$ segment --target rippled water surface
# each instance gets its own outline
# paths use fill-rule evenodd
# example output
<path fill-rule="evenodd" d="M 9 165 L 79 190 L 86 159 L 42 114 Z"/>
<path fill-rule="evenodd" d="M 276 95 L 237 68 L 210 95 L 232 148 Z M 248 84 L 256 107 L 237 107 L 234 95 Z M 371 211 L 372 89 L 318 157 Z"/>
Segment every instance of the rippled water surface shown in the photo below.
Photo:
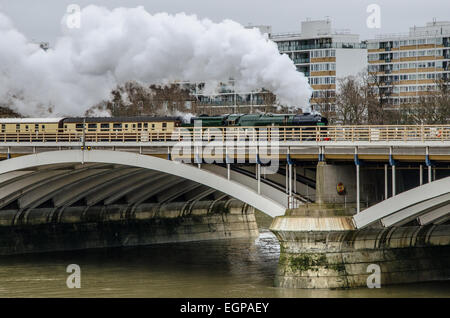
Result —
<path fill-rule="evenodd" d="M 0 257 L 0 297 L 192 297 L 450 297 L 450 282 L 432 283 L 392 286 L 384 286 L 380 289 L 326 290 L 297 290 L 272 287 L 279 254 L 279 246 L 275 237 L 266 230 L 262 230 L 259 239 L 235 239 L 158 245 L 143 247 L 79 251 L 58 253 L 33 254 L 17 256 Z M 69 289 L 66 285 L 67 276 L 66 267 L 70 264 L 78 264 L 81 269 L 81 289 Z"/>

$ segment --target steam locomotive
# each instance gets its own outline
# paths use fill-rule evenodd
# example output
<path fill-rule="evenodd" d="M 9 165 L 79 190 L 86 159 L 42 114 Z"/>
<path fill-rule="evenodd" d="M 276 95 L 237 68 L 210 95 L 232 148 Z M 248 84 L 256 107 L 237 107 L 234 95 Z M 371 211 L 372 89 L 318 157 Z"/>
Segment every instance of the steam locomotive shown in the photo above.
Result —
<path fill-rule="evenodd" d="M 202 115 L 198 117 L 193 117 L 190 119 L 190 123 L 181 125 L 184 126 L 193 126 L 195 122 L 202 124 L 202 127 L 224 127 L 222 126 L 235 127 L 243 126 L 250 127 L 273 126 L 325 126 L 328 124 L 328 120 L 317 113 L 315 114 L 308 113 L 298 114 L 278 114 L 266 113 L 264 114 L 236 114 L 217 116 L 212 116 Z"/>

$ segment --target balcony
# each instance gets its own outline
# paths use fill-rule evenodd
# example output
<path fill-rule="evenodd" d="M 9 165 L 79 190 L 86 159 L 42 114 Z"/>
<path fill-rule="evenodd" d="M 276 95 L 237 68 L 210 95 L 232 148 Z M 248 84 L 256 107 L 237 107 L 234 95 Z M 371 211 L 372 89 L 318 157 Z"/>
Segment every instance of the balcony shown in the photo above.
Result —
<path fill-rule="evenodd" d="M 280 52 L 296 51 L 303 50 L 323 49 L 332 48 L 353 48 L 364 49 L 368 46 L 364 43 L 321 43 L 323 44 L 296 45 L 284 46 L 280 46 L 278 47 Z"/>
<path fill-rule="evenodd" d="M 293 60 L 295 64 L 299 64 L 310 63 L 310 59 L 308 58 L 294 58 Z"/>

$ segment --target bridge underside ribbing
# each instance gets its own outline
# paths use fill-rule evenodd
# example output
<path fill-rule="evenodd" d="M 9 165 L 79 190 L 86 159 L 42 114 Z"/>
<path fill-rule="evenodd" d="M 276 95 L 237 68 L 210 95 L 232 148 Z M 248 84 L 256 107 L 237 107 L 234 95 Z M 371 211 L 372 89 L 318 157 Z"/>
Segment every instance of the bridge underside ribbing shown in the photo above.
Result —
<path fill-rule="evenodd" d="M 419 225 L 440 224 L 447 222 L 450 217 L 450 176 L 442 179 L 411 189 L 381 202 L 369 208 L 354 216 L 355 224 L 357 228 L 362 228 L 373 225 L 377 226 L 381 225 L 382 227 L 401 226 L 407 224 L 412 221 L 416 221 Z"/>
<path fill-rule="evenodd" d="M 283 215 L 286 209 L 282 204 L 259 194 L 253 189 L 212 172 L 176 162 L 127 152 L 96 150 L 91 151 L 65 150 L 28 155 L 0 162 L 0 209 L 15 208 L 25 213 L 29 209 L 41 207 L 63 207 L 75 205 L 108 205 L 119 203 L 134 206 L 144 203 L 159 203 L 197 201 L 207 198 L 215 200 L 228 196 L 238 199 L 272 216 Z"/>

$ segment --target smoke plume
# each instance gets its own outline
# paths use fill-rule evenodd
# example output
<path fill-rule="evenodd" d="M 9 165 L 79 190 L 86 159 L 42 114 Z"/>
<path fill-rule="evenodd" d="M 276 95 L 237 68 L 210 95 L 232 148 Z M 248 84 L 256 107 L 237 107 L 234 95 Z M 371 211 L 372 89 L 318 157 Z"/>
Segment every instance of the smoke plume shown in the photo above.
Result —
<path fill-rule="evenodd" d="M 279 103 L 293 107 L 306 108 L 311 94 L 311 89 L 305 76 L 297 70 L 288 56 L 279 54 L 276 44 L 267 39 L 256 29 L 247 29 L 235 22 L 228 20 L 218 23 L 182 13 L 174 15 L 162 13 L 152 15 L 142 7 L 109 9 L 91 5 L 81 10 L 81 27 L 70 29 L 64 26 L 62 36 L 57 39 L 54 46 L 46 51 L 39 48 L 38 44 L 32 43 L 16 29 L 8 17 L 0 13 L 0 104 L 9 104 L 16 110 L 25 115 L 36 116 L 63 115 L 81 115 L 90 107 L 108 97 L 113 88 L 131 80 L 147 84 L 164 83 L 180 80 L 203 82 L 214 82 L 234 79 L 238 88 L 243 91 L 264 88 L 271 91 L 277 96 Z"/>

